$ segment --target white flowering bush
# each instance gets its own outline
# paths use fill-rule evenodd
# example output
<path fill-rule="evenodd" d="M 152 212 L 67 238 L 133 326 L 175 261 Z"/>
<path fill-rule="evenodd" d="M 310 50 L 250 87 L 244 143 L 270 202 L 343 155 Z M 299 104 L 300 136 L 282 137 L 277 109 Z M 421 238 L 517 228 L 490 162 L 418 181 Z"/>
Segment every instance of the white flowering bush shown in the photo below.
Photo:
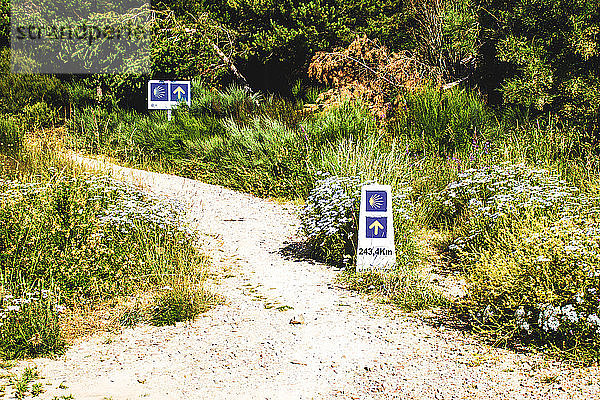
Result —
<path fill-rule="evenodd" d="M 336 265 L 350 265 L 353 261 L 355 256 L 358 226 L 357 221 L 358 202 L 360 197 L 360 177 L 350 177 L 327 176 L 316 182 L 315 187 L 308 195 L 305 207 L 300 215 L 302 227 L 309 244 L 318 256 L 326 262 Z"/>
<path fill-rule="evenodd" d="M 184 221 L 184 207 L 179 201 L 167 198 L 160 198 L 107 176 L 94 176 L 86 179 L 86 184 L 90 184 L 89 189 L 94 195 L 90 197 L 91 201 L 103 202 L 103 210 L 97 214 L 98 224 L 106 230 L 111 227 L 124 234 L 131 233 L 141 224 L 149 224 L 159 229 L 176 230 L 183 232 L 190 236 L 195 234 Z M 102 229 L 97 231 L 95 237 L 100 238 L 104 234 Z"/>
<path fill-rule="evenodd" d="M 520 337 L 548 343 L 557 343 L 563 346 L 587 345 L 596 348 L 600 342 L 600 259 L 599 252 L 600 228 L 595 221 L 587 218 L 563 218 L 557 221 L 546 219 L 529 219 L 522 221 L 519 229 L 511 229 L 502 236 L 502 242 L 488 247 L 480 253 L 468 271 L 470 306 L 477 320 L 485 326 L 492 327 L 506 337 Z"/>
<path fill-rule="evenodd" d="M 458 180 L 451 182 L 438 196 L 438 202 L 442 205 L 441 216 L 451 223 L 460 224 L 460 230 L 464 235 L 458 236 L 450 247 L 451 250 L 461 250 L 483 235 L 493 235 L 507 220 L 519 218 L 526 214 L 569 213 L 581 202 L 578 189 L 541 168 L 533 168 L 523 164 L 505 163 L 477 169 L 470 169 L 458 174 Z"/>
<path fill-rule="evenodd" d="M 148 270 L 148 264 L 154 259 L 148 251 L 147 237 L 151 237 L 162 244 L 158 248 L 188 247 L 194 239 L 182 220 L 181 206 L 174 202 L 160 200 L 106 176 L 84 176 L 80 177 L 56 177 L 53 181 L 24 183 L 13 181 L 0 181 L 0 260 L 4 278 L 11 281 L 19 279 L 37 286 L 43 280 L 57 280 L 67 301 L 77 298 L 122 293 L 128 291 L 129 277 L 134 278 Z"/>
<path fill-rule="evenodd" d="M 478 170 L 471 170 L 459 175 L 460 180 L 452 183 L 441 193 L 451 218 L 455 218 L 457 236 L 450 246 L 466 267 L 469 294 L 465 303 L 477 324 L 505 339 L 516 338 L 543 345 L 553 344 L 566 349 L 581 346 L 597 348 L 600 343 L 600 231 L 598 200 L 583 193 L 544 170 L 518 165 L 507 164 Z"/>

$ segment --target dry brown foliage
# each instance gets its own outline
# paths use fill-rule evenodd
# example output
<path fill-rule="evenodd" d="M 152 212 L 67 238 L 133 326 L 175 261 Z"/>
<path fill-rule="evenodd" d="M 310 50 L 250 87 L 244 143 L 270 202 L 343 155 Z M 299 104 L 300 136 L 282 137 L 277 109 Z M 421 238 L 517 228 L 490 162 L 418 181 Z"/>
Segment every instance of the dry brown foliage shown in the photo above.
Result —
<path fill-rule="evenodd" d="M 386 118 L 392 102 L 400 90 L 410 90 L 423 85 L 426 81 L 440 83 L 442 78 L 431 68 L 421 63 L 407 52 L 391 52 L 385 47 L 366 37 L 359 37 L 350 44 L 348 48 L 333 52 L 318 52 L 311 61 L 308 72 L 308 76 L 333 88 L 318 96 L 317 104 L 326 107 L 334 106 L 347 99 L 359 99 L 368 104 L 373 113 L 381 119 Z"/>

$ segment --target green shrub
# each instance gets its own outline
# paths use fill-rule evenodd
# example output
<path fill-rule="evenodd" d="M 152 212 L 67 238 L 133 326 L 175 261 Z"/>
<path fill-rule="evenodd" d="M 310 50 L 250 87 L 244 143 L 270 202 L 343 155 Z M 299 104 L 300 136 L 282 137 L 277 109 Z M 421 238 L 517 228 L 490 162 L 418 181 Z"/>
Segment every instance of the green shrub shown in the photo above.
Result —
<path fill-rule="evenodd" d="M 269 119 L 276 120 L 280 122 L 289 128 L 296 130 L 300 128 L 300 123 L 304 121 L 306 113 L 301 110 L 298 105 L 286 99 L 280 97 L 270 96 L 261 102 L 257 113 Z"/>
<path fill-rule="evenodd" d="M 467 170 L 458 174 L 458 180 L 450 183 L 438 196 L 442 207 L 440 211 L 442 218 L 455 225 L 462 236 L 458 237 L 451 248 L 460 249 L 470 246 L 470 242 L 478 242 L 482 237 L 492 238 L 502 230 L 501 222 L 520 219 L 532 212 L 542 215 L 558 211 L 565 212 L 574 204 L 578 190 L 542 168 L 533 168 L 523 164 L 505 164 Z"/>
<path fill-rule="evenodd" d="M 263 117 L 258 117 L 246 124 L 238 123 L 231 119 L 223 121 L 224 134 L 199 138 L 188 143 L 192 157 L 180 161 L 182 175 L 194 177 L 209 183 L 218 184 L 262 196 L 269 196 L 289 198 L 296 198 L 304 196 L 312 185 L 312 178 L 307 169 L 306 156 L 306 145 L 299 133 L 276 121 Z"/>
<path fill-rule="evenodd" d="M 86 81 L 73 81 L 71 82 L 64 82 L 68 95 L 70 105 L 78 109 L 88 107 L 94 105 L 97 101 L 97 90 L 90 82 Z"/>
<path fill-rule="evenodd" d="M 46 128 L 50 127 L 55 123 L 57 116 L 57 111 L 51 108 L 44 102 L 38 102 L 33 104 L 29 104 L 24 107 L 22 111 L 22 115 L 24 116 L 26 124 L 29 129 L 34 130 L 41 128 Z"/>
<path fill-rule="evenodd" d="M 72 146 L 92 152 L 104 152 L 133 163 L 140 163 L 168 172 L 249 192 L 261 196 L 296 198 L 306 194 L 312 182 L 312 178 L 308 171 L 305 157 L 307 145 L 301 134 L 279 122 L 263 116 L 256 117 L 242 123 L 232 118 L 220 120 L 208 115 L 194 116 L 185 106 L 175 112 L 173 120 L 169 122 L 161 115 L 142 116 L 133 112 L 116 111 L 108 112 L 99 108 L 87 108 L 75 112 L 69 127 Z"/>
<path fill-rule="evenodd" d="M 182 219 L 180 203 L 155 197 L 108 177 L 86 175 L 71 177 L 58 174 L 51 168 L 44 174 L 35 173 L 25 182 L 0 180 L 0 285 L 3 291 L 0 301 L 0 356 L 8 358 L 39 355 L 60 350 L 63 346 L 58 327 L 58 308 L 45 294 L 44 288 L 53 287 L 53 299 L 60 297 L 66 307 L 76 308 L 140 291 L 151 291 L 181 275 L 200 292 L 204 276 L 205 258 L 193 244 L 198 240 Z M 194 297 L 196 312 L 203 311 L 214 303 L 208 294 L 203 291 L 201 296 Z M 31 295 L 26 293 L 41 291 L 42 295 Z M 15 299 L 11 296 L 21 296 L 25 299 Z"/>
<path fill-rule="evenodd" d="M 359 176 L 364 180 L 377 180 L 380 184 L 400 185 L 407 180 L 410 174 L 410 156 L 404 147 L 399 143 L 395 141 L 388 145 L 386 135 L 372 132 L 362 139 L 352 137 L 342 138 L 334 144 L 323 146 L 312 158 L 311 169 L 325 172 L 339 176 Z"/>
<path fill-rule="evenodd" d="M 600 340 L 600 319 L 598 315 L 598 298 L 600 287 L 600 259 L 598 255 L 598 236 L 600 231 L 595 220 L 581 217 L 565 218 L 558 220 L 538 218 L 525 219 L 504 229 L 498 238 L 502 244 L 488 246 L 478 252 L 467 275 L 469 295 L 468 306 L 479 328 L 489 331 L 495 337 L 510 341 L 517 339 L 543 346 L 556 346 L 564 351 L 575 351 L 585 355 L 585 349 L 598 351 Z"/>
<path fill-rule="evenodd" d="M 501 128 L 504 134 L 495 141 L 498 147 L 498 153 L 502 155 L 508 160 L 520 161 L 535 160 L 540 160 L 551 163 L 557 161 L 564 163 L 572 161 L 579 156 L 584 155 L 584 144 L 581 137 L 582 133 L 574 127 L 564 123 L 555 115 L 549 115 L 533 119 L 514 115 L 514 110 L 506 110 L 503 119 Z"/>
<path fill-rule="evenodd" d="M 452 225 L 454 238 L 448 246 L 465 270 L 468 286 L 468 295 L 461 304 L 467 308 L 476 327 L 505 342 L 518 340 L 546 347 L 555 346 L 563 351 L 572 351 L 580 354 L 591 354 L 598 351 L 600 323 L 597 313 L 597 293 L 600 283 L 600 258 L 598 254 L 598 240 L 600 233 L 597 221 L 598 199 L 583 193 L 546 170 L 519 164 L 503 164 L 484 168 L 468 170 L 458 174 L 459 179 L 451 183 L 440 193 L 442 212 Z"/>
<path fill-rule="evenodd" d="M 484 12 L 480 13 L 481 38 L 485 44 L 480 50 L 481 62 L 477 72 L 490 94 L 496 96 L 495 91 L 500 91 L 505 105 L 516 104 L 527 108 L 535 115 L 550 113 L 554 114 L 578 129 L 592 143 L 596 142 L 600 129 L 600 49 L 598 45 L 598 21 L 600 10 L 597 3 L 583 0 L 559 1 L 551 4 L 540 1 L 517 0 L 509 2 L 488 2 Z"/>
<path fill-rule="evenodd" d="M 261 96 L 257 94 L 250 94 L 244 88 L 234 85 L 230 86 L 224 91 L 208 88 L 198 81 L 194 81 L 192 90 L 193 94 L 191 103 L 190 112 L 193 116 L 211 115 L 217 117 L 230 117 L 239 120 L 247 120 L 250 114 L 257 109 Z"/>
<path fill-rule="evenodd" d="M 307 121 L 302 128 L 313 149 L 317 151 L 327 145 L 332 145 L 345 138 L 352 138 L 360 141 L 372 133 L 377 132 L 376 122 L 373 116 L 366 106 L 362 104 L 353 102 L 344 102 L 339 106 L 322 112 Z"/>
<path fill-rule="evenodd" d="M 501 128 L 502 134 L 495 142 L 496 152 L 499 156 L 508 161 L 519 162 L 532 162 L 541 163 L 581 189 L 586 190 L 593 188 L 598 176 L 597 149 L 589 145 L 586 138 L 587 132 L 576 126 L 570 124 L 555 115 L 550 114 L 530 120 L 525 117 L 515 116 L 512 110 L 508 110 L 503 119 Z"/>
<path fill-rule="evenodd" d="M 316 103 L 316 101 L 319 95 L 324 89 L 314 86 L 307 86 L 304 81 L 300 79 L 295 82 L 291 88 L 291 94 L 293 98 L 296 102 L 301 104 L 305 103 L 312 104 Z"/>
<path fill-rule="evenodd" d="M 0 153 L 11 156 L 17 156 L 23 147 L 24 133 L 23 125 L 19 123 L 15 117 L 7 116 L 3 116 L 0 119 Z"/>
<path fill-rule="evenodd" d="M 117 131 L 118 114 L 98 107 L 86 107 L 82 109 L 75 109 L 72 114 L 68 122 L 68 127 L 73 146 L 78 149 L 92 153 L 99 152 L 110 142 L 110 138 L 113 132 Z"/>
<path fill-rule="evenodd" d="M 0 49 L 0 112 L 4 113 L 19 114 L 27 104 L 34 104 L 38 102 L 44 102 L 49 105 L 56 108 L 65 106 L 68 102 L 68 94 L 66 89 L 57 77 L 51 75 L 39 74 L 14 74 L 10 72 L 10 48 Z"/>

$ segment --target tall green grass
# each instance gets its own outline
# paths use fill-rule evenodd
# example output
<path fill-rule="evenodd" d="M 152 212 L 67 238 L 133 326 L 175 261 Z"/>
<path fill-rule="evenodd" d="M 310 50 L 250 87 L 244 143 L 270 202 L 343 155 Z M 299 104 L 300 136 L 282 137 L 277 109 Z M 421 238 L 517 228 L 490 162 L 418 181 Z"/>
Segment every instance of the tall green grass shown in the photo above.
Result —
<path fill-rule="evenodd" d="M 489 138 L 492 133 L 489 126 L 492 121 L 492 115 L 487 109 L 483 101 L 477 93 L 464 89 L 443 90 L 436 87 L 427 86 L 406 93 L 401 97 L 396 111 L 394 131 L 398 134 L 409 138 L 411 145 L 411 150 L 428 153 L 446 154 L 461 150 L 469 150 L 474 138 Z"/>
<path fill-rule="evenodd" d="M 378 130 L 375 119 L 366 106 L 366 105 L 355 102 L 346 101 L 338 106 L 319 113 L 312 118 L 308 118 L 302 129 L 312 147 L 316 150 L 323 148 L 328 145 L 333 145 L 342 139 L 353 138 L 356 140 L 362 140 Z"/>
<path fill-rule="evenodd" d="M 239 120 L 245 120 L 250 115 L 258 109 L 259 102 L 261 99 L 261 94 L 249 94 L 244 88 L 234 85 L 230 86 L 223 91 L 206 87 L 200 81 L 194 81 L 192 89 L 193 93 L 190 109 L 190 114 L 197 117 L 208 115 L 215 117 L 230 117 Z"/>
<path fill-rule="evenodd" d="M 180 161 L 185 175 L 192 176 L 211 183 L 220 184 L 262 196 L 296 198 L 305 196 L 311 185 L 312 178 L 308 173 L 306 165 L 306 146 L 298 132 L 291 130 L 281 123 L 264 117 L 257 117 L 245 125 L 230 119 L 223 121 L 224 133 L 206 138 L 201 138 L 188 144 L 194 157 Z"/>

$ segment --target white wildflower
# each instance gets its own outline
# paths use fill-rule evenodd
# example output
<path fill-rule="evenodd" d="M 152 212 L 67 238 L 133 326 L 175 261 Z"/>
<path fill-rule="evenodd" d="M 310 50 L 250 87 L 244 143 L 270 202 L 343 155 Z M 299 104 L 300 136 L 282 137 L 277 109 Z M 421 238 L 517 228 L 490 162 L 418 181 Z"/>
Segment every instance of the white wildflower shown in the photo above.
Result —
<path fill-rule="evenodd" d="M 577 312 L 575 309 L 574 305 L 570 304 L 568 304 L 564 306 L 563 305 L 562 310 L 563 318 L 567 320 L 572 323 L 576 323 L 579 319 Z"/>
<path fill-rule="evenodd" d="M 594 313 L 592 314 L 591 314 L 587 317 L 587 321 L 590 326 L 595 325 L 596 327 L 600 326 L 600 318 Z"/>

